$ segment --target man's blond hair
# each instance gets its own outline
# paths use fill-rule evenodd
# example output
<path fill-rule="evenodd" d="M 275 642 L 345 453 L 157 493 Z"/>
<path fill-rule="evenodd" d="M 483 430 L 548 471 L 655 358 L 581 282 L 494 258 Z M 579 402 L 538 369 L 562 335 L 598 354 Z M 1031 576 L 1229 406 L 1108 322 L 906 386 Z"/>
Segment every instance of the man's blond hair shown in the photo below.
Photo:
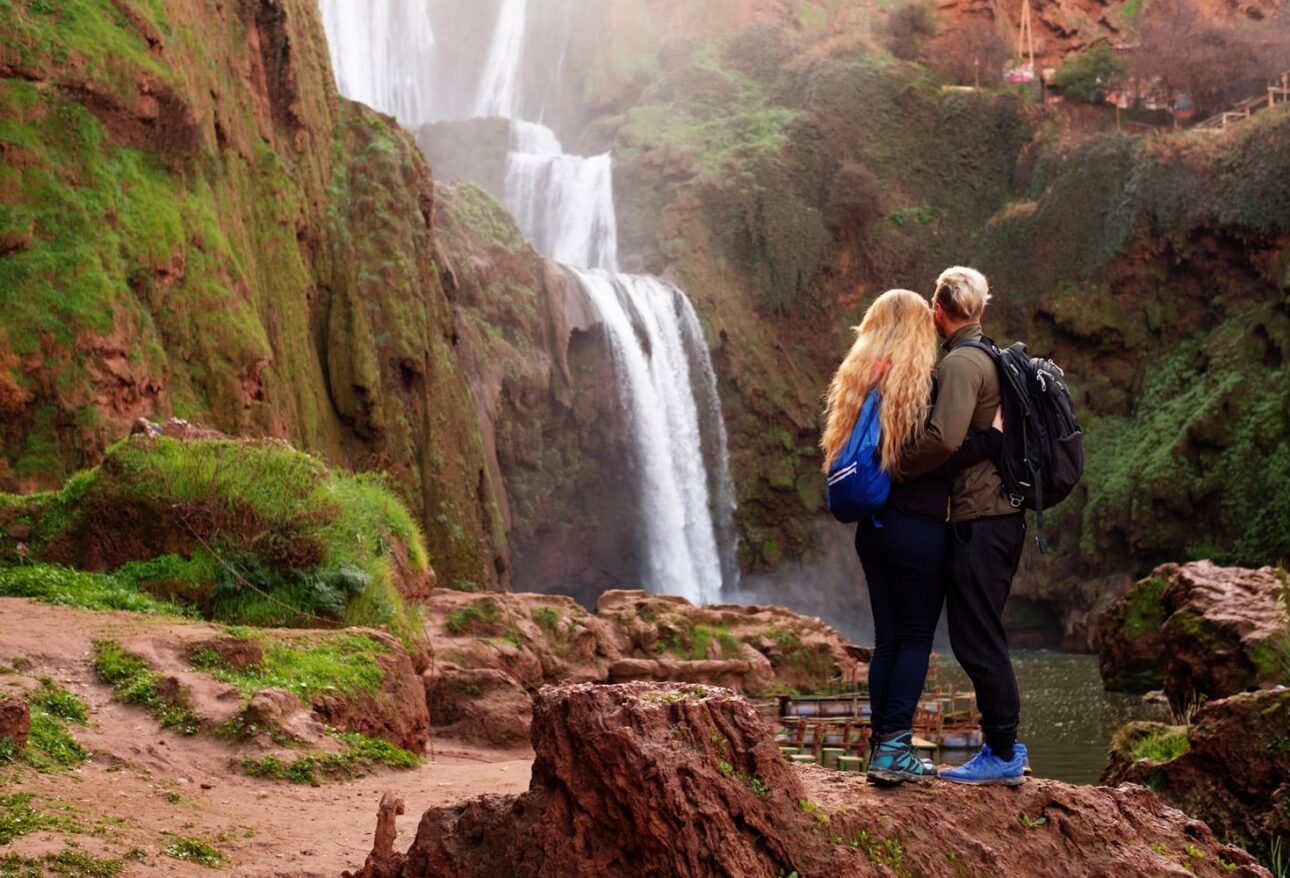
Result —
<path fill-rule="evenodd" d="M 947 269 L 939 276 L 932 302 L 939 305 L 951 317 L 958 320 L 965 320 L 980 317 L 991 298 L 987 278 L 980 272 L 969 267 L 956 266 Z"/>

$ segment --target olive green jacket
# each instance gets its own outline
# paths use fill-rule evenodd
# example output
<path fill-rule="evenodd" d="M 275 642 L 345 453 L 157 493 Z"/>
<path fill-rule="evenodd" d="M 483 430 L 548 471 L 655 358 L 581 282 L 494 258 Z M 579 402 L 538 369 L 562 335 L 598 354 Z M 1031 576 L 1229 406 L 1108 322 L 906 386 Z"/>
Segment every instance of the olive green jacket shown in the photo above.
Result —
<path fill-rule="evenodd" d="M 969 435 L 990 429 L 1002 398 L 996 365 L 987 353 L 976 348 L 962 346 L 965 341 L 983 338 L 983 330 L 978 322 L 960 328 L 944 344 L 945 353 L 937 367 L 937 397 L 925 433 L 903 458 L 901 470 L 903 478 L 911 479 L 935 470 L 955 452 Z M 1005 515 L 1019 512 L 1007 499 L 997 468 L 992 460 L 985 460 L 954 474 L 950 521 L 965 521 L 987 516 Z"/>

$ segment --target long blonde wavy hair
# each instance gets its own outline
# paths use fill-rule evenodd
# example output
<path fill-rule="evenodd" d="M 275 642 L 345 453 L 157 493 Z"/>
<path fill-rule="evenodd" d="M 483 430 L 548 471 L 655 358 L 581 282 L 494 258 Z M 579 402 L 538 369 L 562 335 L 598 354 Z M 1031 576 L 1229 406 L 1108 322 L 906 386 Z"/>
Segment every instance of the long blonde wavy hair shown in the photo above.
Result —
<path fill-rule="evenodd" d="M 929 409 L 936 352 L 936 332 L 930 306 L 922 296 L 906 289 L 888 290 L 872 303 L 858 328 L 856 340 L 832 379 L 827 398 L 826 427 L 821 440 L 826 473 L 847 443 L 867 394 L 876 387 L 882 398 L 880 411 L 881 437 L 880 459 L 883 469 L 898 474 L 902 450 L 923 435 Z"/>

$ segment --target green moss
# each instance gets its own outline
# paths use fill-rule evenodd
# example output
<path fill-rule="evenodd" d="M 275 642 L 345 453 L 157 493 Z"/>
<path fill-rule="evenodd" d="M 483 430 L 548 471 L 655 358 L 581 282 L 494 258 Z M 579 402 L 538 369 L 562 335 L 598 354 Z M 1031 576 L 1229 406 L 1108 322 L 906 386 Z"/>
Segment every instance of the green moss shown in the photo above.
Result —
<path fill-rule="evenodd" d="M 115 698 L 121 702 L 143 706 L 159 720 L 163 727 L 170 728 L 184 735 L 195 735 L 201 727 L 200 720 L 180 698 L 170 698 L 162 695 L 158 687 L 162 678 L 149 667 L 146 661 L 123 650 L 120 645 L 112 641 L 103 640 L 94 642 L 95 655 L 94 667 L 100 679 L 113 688 Z"/>
<path fill-rule="evenodd" d="M 303 785 L 315 784 L 325 779 L 352 779 L 370 773 L 375 767 L 414 768 L 422 762 L 420 757 L 385 741 L 366 737 L 356 733 L 344 733 L 335 735 L 345 748 L 342 753 L 308 754 L 287 762 L 277 757 L 247 758 L 242 761 L 243 771 L 250 776 L 281 780 Z"/>
<path fill-rule="evenodd" d="M 444 623 L 445 630 L 452 635 L 469 634 L 488 634 L 495 633 L 500 614 L 496 603 L 490 599 L 484 599 L 467 605 L 449 614 Z"/>
<path fill-rule="evenodd" d="M 534 622 L 551 633 L 555 632 L 561 619 L 560 613 L 552 607 L 538 607 L 532 612 L 531 617 Z"/>
<path fill-rule="evenodd" d="M 1123 633 L 1133 637 L 1159 632 L 1164 622 L 1164 609 L 1160 599 L 1166 583 L 1161 577 L 1152 577 L 1136 584 L 1129 598 L 1124 620 Z"/>
<path fill-rule="evenodd" d="M 334 691 L 346 694 L 377 691 L 384 678 L 383 668 L 375 656 L 387 653 L 388 647 L 371 637 L 361 634 L 336 634 L 323 637 L 313 644 L 295 644 L 253 635 L 251 639 L 263 645 L 263 662 L 241 669 L 234 669 L 223 666 L 218 652 L 198 652 L 191 657 L 194 667 L 235 686 L 246 696 L 267 688 L 285 689 L 294 693 L 306 704 L 325 691 Z"/>
<path fill-rule="evenodd" d="M 0 588 L 119 608 L 158 612 L 175 611 L 171 603 L 148 601 L 131 583 L 181 604 L 192 604 L 212 619 L 261 625 L 316 625 L 319 619 L 356 625 L 386 625 L 405 640 L 418 634 L 414 618 L 406 611 L 395 581 L 395 553 L 405 552 L 409 571 L 426 571 L 429 562 L 419 527 L 380 477 L 332 470 L 318 459 L 276 442 L 203 441 L 189 442 L 163 439 L 123 441 L 112 447 L 100 467 L 70 479 L 61 493 L 29 505 L 40 540 L 29 549 L 37 556 L 71 556 L 92 530 L 128 509 L 151 525 L 132 536 L 144 546 L 141 557 L 121 567 L 114 578 L 97 578 L 47 569 L 30 572 L 0 570 Z M 157 551 L 177 544 L 191 546 L 185 554 L 148 555 L 149 544 Z M 98 540 L 114 535 L 93 532 Z"/>

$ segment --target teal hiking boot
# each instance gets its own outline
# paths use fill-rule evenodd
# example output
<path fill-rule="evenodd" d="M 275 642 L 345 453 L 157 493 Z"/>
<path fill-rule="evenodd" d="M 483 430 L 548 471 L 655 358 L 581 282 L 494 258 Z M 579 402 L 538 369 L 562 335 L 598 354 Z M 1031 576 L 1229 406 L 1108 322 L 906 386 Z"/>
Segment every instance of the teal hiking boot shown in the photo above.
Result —
<path fill-rule="evenodd" d="M 1026 782 L 1024 767 L 1024 750 L 1014 747 L 1013 759 L 1006 761 L 995 755 L 987 743 L 971 760 L 961 766 L 940 770 L 939 777 L 943 780 L 959 783 L 977 785 L 1020 785 Z"/>
<path fill-rule="evenodd" d="M 912 732 L 905 731 L 878 743 L 871 756 L 867 776 L 870 781 L 880 783 L 897 784 L 908 781 L 917 782 L 930 781 L 936 777 L 936 770 L 931 764 L 919 758 L 912 749 Z"/>

